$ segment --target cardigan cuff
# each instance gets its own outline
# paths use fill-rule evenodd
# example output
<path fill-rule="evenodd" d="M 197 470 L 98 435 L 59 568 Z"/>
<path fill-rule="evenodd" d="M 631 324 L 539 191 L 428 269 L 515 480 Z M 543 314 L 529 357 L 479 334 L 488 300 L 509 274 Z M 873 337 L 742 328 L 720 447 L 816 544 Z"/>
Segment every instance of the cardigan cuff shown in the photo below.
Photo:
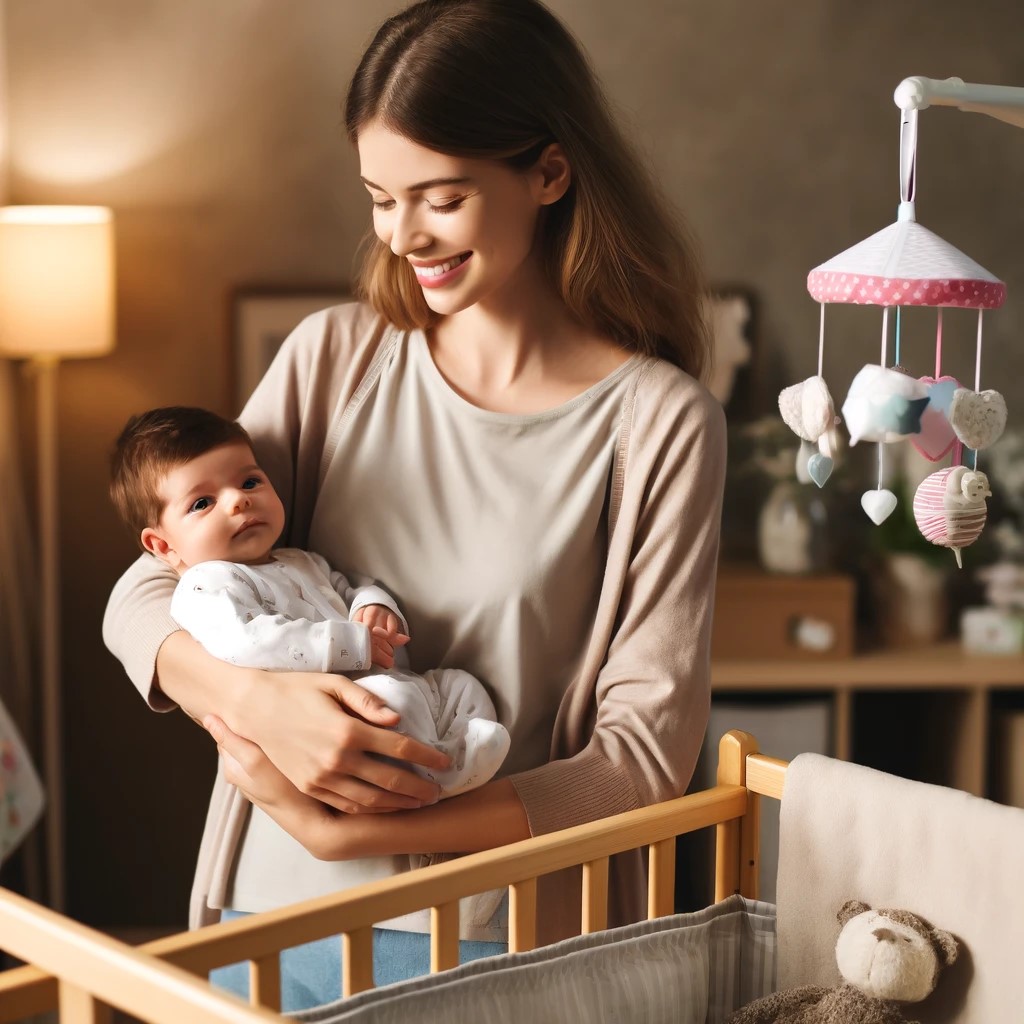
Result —
<path fill-rule="evenodd" d="M 555 761 L 509 777 L 526 810 L 531 836 L 546 834 L 645 806 L 623 767 L 613 764 L 601 753 L 588 748 L 571 759 Z"/>

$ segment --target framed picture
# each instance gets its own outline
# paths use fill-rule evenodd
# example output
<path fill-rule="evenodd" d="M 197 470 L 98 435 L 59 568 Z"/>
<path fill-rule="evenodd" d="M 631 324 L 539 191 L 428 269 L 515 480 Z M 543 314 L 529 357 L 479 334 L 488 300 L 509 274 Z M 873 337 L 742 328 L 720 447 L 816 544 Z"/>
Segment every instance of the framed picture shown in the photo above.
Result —
<path fill-rule="evenodd" d="M 232 299 L 233 385 L 231 398 L 235 415 L 240 411 L 260 380 L 287 336 L 307 315 L 343 302 L 352 296 L 340 285 L 336 287 L 316 287 L 305 289 L 241 289 L 235 292 Z"/>
<path fill-rule="evenodd" d="M 709 315 L 714 352 L 711 376 L 707 383 L 709 390 L 723 405 L 730 421 L 751 418 L 756 412 L 756 402 L 751 388 L 758 375 L 756 371 L 759 353 L 755 344 L 755 297 L 750 289 L 737 285 L 726 284 L 713 287 L 711 291 Z"/>

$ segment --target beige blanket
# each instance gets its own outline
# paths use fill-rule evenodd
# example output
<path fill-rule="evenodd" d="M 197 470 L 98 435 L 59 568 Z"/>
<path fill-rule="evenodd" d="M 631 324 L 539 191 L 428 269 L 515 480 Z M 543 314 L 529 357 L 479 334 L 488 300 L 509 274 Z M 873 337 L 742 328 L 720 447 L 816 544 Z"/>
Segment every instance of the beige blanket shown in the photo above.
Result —
<path fill-rule="evenodd" d="M 792 761 L 786 780 L 781 816 L 778 886 L 779 989 L 810 983 L 831 985 L 840 981 L 833 954 L 839 927 L 834 915 L 845 899 L 856 898 L 876 907 L 902 907 L 953 933 L 962 944 L 958 961 L 941 976 L 936 991 L 924 1002 L 904 1008 L 908 1018 L 931 1024 L 950 1021 L 980 1024 L 1024 1022 L 1024 810 L 1006 807 L 950 789 L 914 782 L 813 754 L 803 754 Z"/>

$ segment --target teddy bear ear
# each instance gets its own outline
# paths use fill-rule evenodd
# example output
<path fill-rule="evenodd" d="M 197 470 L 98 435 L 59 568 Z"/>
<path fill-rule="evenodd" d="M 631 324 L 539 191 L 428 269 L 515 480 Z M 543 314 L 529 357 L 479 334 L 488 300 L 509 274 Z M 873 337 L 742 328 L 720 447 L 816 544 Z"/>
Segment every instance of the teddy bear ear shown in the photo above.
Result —
<path fill-rule="evenodd" d="M 951 933 L 938 929 L 933 929 L 930 936 L 939 954 L 941 962 L 946 966 L 950 966 L 957 960 L 959 949 L 957 941 Z"/>
<path fill-rule="evenodd" d="M 849 900 L 842 905 L 837 914 L 837 920 L 844 925 L 851 919 L 856 916 L 871 909 L 869 905 L 859 900 Z"/>

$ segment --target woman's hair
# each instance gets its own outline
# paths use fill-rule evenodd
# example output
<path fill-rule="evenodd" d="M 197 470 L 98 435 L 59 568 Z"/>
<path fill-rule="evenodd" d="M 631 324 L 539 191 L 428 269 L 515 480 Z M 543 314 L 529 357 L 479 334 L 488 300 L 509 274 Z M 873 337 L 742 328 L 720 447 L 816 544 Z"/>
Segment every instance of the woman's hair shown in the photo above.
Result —
<path fill-rule="evenodd" d="M 710 350 L 704 307 L 705 286 L 694 244 L 616 125 L 587 59 L 571 34 L 539 0 L 422 0 L 384 22 L 365 52 L 350 85 L 345 112 L 347 135 L 355 143 L 361 128 L 372 120 L 422 146 L 453 156 L 501 160 L 516 168 L 529 168 L 552 141 L 560 143 L 572 168 L 572 184 L 564 197 L 546 209 L 542 235 L 546 270 L 568 308 L 579 321 L 636 351 L 665 358 L 698 378 L 705 372 Z M 400 328 L 427 327 L 433 318 L 410 266 L 376 238 L 369 239 L 359 286 L 374 307 Z"/>
<path fill-rule="evenodd" d="M 173 406 L 153 409 L 130 418 L 115 443 L 110 460 L 111 473 L 110 490 L 111 499 L 122 518 L 137 537 L 146 526 L 157 526 L 164 510 L 160 489 L 164 479 L 172 470 L 222 445 L 242 442 L 252 448 L 251 438 L 241 425 L 202 408 Z"/>

